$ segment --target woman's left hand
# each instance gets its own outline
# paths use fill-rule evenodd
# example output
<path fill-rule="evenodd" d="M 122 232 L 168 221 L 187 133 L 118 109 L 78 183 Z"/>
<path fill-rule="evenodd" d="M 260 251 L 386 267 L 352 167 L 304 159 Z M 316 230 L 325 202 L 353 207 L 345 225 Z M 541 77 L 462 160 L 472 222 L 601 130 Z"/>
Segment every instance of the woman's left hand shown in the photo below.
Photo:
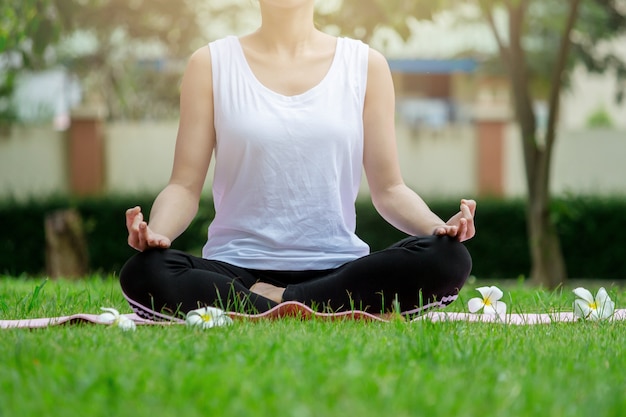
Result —
<path fill-rule="evenodd" d="M 476 202 L 473 200 L 468 200 L 462 199 L 460 206 L 460 211 L 447 221 L 445 225 L 436 228 L 434 234 L 437 235 L 447 235 L 455 238 L 461 242 L 472 238 L 475 234 L 474 218 L 476 207 Z"/>

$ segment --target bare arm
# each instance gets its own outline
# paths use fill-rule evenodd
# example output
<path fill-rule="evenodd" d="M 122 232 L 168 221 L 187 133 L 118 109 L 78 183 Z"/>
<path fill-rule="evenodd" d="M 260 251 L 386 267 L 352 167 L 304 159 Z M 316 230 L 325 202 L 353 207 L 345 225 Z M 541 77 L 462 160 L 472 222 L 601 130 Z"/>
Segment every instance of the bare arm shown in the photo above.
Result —
<path fill-rule="evenodd" d="M 156 198 L 151 210 L 149 225 L 145 220 L 140 208 L 136 207 L 128 210 L 126 214 L 127 227 L 129 231 L 128 244 L 140 251 L 150 247 L 169 247 L 172 241 L 186 229 L 197 212 L 201 192 L 206 176 L 215 144 L 215 136 L 213 116 L 213 99 L 210 52 L 208 47 L 203 47 L 195 52 L 190 59 L 182 81 L 180 103 L 180 120 L 172 172 L 169 182 Z"/>
<path fill-rule="evenodd" d="M 411 235 L 447 234 L 462 240 L 470 239 L 474 234 L 473 216 L 476 204 L 471 200 L 461 200 L 459 213 L 446 222 L 434 214 L 419 195 L 406 186 L 402 177 L 397 156 L 395 129 L 395 98 L 391 74 L 385 58 L 378 52 L 371 50 L 369 59 L 368 78 L 364 112 L 364 165 L 373 204 L 382 217 L 396 228 Z"/>

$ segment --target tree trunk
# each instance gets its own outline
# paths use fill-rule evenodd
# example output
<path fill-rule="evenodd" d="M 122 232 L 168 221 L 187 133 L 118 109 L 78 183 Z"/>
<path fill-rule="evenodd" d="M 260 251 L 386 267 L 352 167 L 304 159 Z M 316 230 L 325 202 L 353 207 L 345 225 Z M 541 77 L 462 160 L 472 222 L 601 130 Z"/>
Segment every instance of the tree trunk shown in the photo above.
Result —
<path fill-rule="evenodd" d="M 531 259 L 532 263 L 531 276 L 531 281 L 533 284 L 552 289 L 556 288 L 565 282 L 567 278 L 566 270 L 559 237 L 555 226 L 550 219 L 549 202 L 545 199 L 538 198 L 536 199 L 531 199 L 527 214 L 527 219 Z"/>
<path fill-rule="evenodd" d="M 551 80 L 551 88 L 548 100 L 549 113 L 543 149 L 537 145 L 537 151 L 535 155 L 534 175 L 529 189 L 530 197 L 530 206 L 528 216 L 528 227 L 533 265 L 531 275 L 533 283 L 551 288 L 555 288 L 566 281 L 567 275 L 559 238 L 556 228 L 550 219 L 549 206 L 549 196 L 550 168 L 554 143 L 556 139 L 556 129 L 560 106 L 560 96 L 566 74 L 566 65 L 571 45 L 570 36 L 578 16 L 581 0 L 570 0 L 569 8 L 555 60 Z"/>
<path fill-rule="evenodd" d="M 531 154 L 526 156 L 533 162 L 527 169 L 532 166 L 532 171 L 527 173 L 529 203 L 526 216 L 529 241 L 529 247 L 531 258 L 531 266 L 530 277 L 533 284 L 552 289 L 556 288 L 567 280 L 567 276 L 564 259 L 556 226 L 552 221 L 550 213 L 550 191 L 549 193 L 551 152 L 537 144 L 537 140 L 533 138 L 534 148 Z"/>
<path fill-rule="evenodd" d="M 509 47 L 504 46 L 501 38 L 497 37 L 502 58 L 507 65 L 513 93 L 513 102 L 522 139 L 529 201 L 527 216 L 527 225 L 532 266 L 531 271 L 531 282 L 549 288 L 554 288 L 565 282 L 567 278 L 565 265 L 557 230 L 550 217 L 549 197 L 550 171 L 552 152 L 556 135 L 556 123 L 559 111 L 560 94 L 570 43 L 569 37 L 576 19 L 580 0 L 573 0 L 567 17 L 562 40 L 553 69 L 552 80 L 552 87 L 549 98 L 549 114 L 547 130 L 543 141 L 538 141 L 537 132 L 536 116 L 534 111 L 527 57 L 522 42 L 526 13 L 529 6 L 529 1 L 509 2 Z M 492 17 L 488 19 L 493 31 L 498 32 Z"/>
<path fill-rule="evenodd" d="M 88 271 L 88 256 L 86 240 L 83 231 L 82 220 L 79 213 L 75 210 L 60 210 L 46 215 L 45 222 L 46 252 L 46 264 L 47 274 L 52 278 L 77 278 L 84 277 Z"/>

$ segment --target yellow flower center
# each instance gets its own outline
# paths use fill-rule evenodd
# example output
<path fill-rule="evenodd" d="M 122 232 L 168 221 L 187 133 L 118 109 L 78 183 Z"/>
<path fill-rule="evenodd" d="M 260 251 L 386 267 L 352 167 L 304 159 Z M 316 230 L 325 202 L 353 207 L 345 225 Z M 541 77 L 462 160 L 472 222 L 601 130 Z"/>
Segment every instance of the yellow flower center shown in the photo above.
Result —
<path fill-rule="evenodd" d="M 204 322 L 210 322 L 212 320 L 212 316 L 211 315 L 207 313 L 208 314 L 204 314 L 200 315 L 200 316 Z"/>
<path fill-rule="evenodd" d="M 596 310 L 597 310 L 598 307 L 596 302 L 595 301 L 591 303 L 590 302 L 589 306 L 591 309 Z"/>
<path fill-rule="evenodd" d="M 488 297 L 484 299 L 484 305 L 487 306 L 491 306 L 492 302 L 490 298 Z"/>

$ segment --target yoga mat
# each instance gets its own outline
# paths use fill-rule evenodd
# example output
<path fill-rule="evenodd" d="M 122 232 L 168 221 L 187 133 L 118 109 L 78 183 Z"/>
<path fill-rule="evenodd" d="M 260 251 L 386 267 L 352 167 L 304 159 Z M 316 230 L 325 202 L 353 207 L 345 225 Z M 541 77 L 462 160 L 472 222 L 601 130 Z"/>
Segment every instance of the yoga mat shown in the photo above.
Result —
<path fill-rule="evenodd" d="M 336 321 L 341 320 L 354 320 L 388 322 L 392 318 L 388 316 L 381 316 L 358 310 L 329 313 L 316 312 L 306 305 L 296 302 L 285 302 L 265 312 L 258 314 L 248 314 L 232 312 L 225 313 L 235 321 L 242 320 L 258 321 L 263 320 L 277 320 L 282 318 L 291 317 L 299 318 L 303 320 L 316 319 Z M 428 320 L 434 322 L 457 321 L 498 323 L 516 325 L 548 324 L 558 322 L 573 322 L 577 320 L 572 312 L 538 313 L 514 313 L 508 314 L 503 318 L 488 315 L 458 312 L 431 311 L 410 320 L 417 321 Z M 0 320 L 0 329 L 23 328 L 40 328 L 68 324 L 86 323 L 103 324 L 98 321 L 99 314 L 80 313 L 66 316 L 12 320 Z M 123 314 L 138 325 L 167 325 L 184 324 L 184 320 L 174 318 L 170 321 L 155 321 L 142 318 L 134 313 Z M 609 320 L 626 320 L 626 309 L 617 309 Z"/>

